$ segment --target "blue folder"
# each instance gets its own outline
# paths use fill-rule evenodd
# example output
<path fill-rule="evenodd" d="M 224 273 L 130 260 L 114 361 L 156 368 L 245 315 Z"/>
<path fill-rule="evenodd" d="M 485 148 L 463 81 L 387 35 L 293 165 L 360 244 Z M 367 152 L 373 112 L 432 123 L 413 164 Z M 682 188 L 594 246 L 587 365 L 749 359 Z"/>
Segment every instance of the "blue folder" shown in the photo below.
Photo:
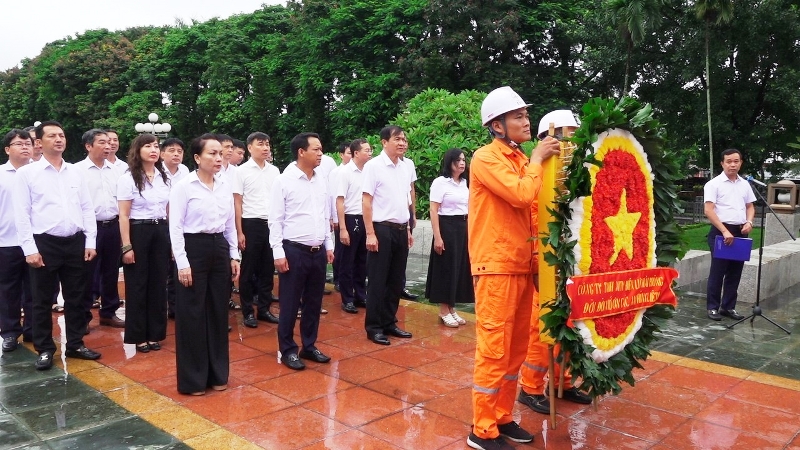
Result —
<path fill-rule="evenodd" d="M 752 238 L 745 238 L 735 237 L 731 245 L 725 245 L 723 236 L 716 236 L 713 254 L 713 257 L 717 258 L 741 261 L 749 261 L 752 248 Z"/>

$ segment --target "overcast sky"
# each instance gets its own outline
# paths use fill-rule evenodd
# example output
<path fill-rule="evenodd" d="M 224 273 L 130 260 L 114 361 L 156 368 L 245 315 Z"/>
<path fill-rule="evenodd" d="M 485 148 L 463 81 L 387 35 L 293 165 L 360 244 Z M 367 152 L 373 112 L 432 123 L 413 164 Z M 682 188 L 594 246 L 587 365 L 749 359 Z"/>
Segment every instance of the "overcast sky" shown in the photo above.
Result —
<path fill-rule="evenodd" d="M 261 8 L 263 4 L 285 4 L 282 0 L 79 0 L 0 0 L 0 17 L 4 18 L 0 30 L 0 71 L 4 71 L 19 64 L 23 58 L 32 58 L 38 55 L 47 43 L 94 29 L 120 30 L 136 26 L 161 25 L 174 25 L 177 18 L 189 23 L 193 20 L 205 21 L 215 17 L 224 18 L 241 13 L 250 13 Z"/>

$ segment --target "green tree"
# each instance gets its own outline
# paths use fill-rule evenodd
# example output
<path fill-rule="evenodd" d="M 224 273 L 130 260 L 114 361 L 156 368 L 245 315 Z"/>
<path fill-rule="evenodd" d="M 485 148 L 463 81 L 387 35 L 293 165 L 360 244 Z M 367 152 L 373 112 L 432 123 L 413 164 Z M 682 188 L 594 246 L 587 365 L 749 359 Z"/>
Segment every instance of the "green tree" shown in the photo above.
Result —
<path fill-rule="evenodd" d="M 646 33 L 659 26 L 661 22 L 661 14 L 662 0 L 609 0 L 608 7 L 614 18 L 620 37 L 625 41 L 626 49 L 625 77 L 621 96 L 627 95 L 630 84 L 629 79 L 632 50 L 643 41 Z"/>
<path fill-rule="evenodd" d="M 717 25 L 730 22 L 733 17 L 734 5 L 732 0 L 697 0 L 695 3 L 695 9 L 697 17 L 705 22 L 705 84 L 706 94 L 707 116 L 709 151 L 709 165 L 710 175 L 713 176 L 714 166 L 712 124 L 711 101 L 710 57 L 709 54 L 710 30 L 712 24 Z"/>
<path fill-rule="evenodd" d="M 409 143 L 408 157 L 412 159 L 416 165 L 418 179 L 416 183 L 417 198 L 416 209 L 420 217 L 429 218 L 429 200 L 430 186 L 441 170 L 442 157 L 449 148 L 460 148 L 468 156 L 488 141 L 488 135 L 480 120 L 480 106 L 486 94 L 478 91 L 470 90 L 455 94 L 442 89 L 427 89 L 411 99 L 403 110 L 395 119 L 393 123 L 404 129 Z"/>

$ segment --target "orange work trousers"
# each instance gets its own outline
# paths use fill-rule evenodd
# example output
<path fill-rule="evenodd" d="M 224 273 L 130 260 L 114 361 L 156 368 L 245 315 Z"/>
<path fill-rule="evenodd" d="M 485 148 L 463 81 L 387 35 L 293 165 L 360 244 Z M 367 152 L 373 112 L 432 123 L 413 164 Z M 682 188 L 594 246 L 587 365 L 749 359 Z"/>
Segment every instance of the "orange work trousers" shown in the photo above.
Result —
<path fill-rule="evenodd" d="M 531 320 L 532 299 L 535 291 L 531 273 L 522 275 L 481 275 L 474 278 L 475 293 L 476 335 L 477 340 L 474 370 L 474 383 L 472 392 L 473 414 L 473 434 L 484 439 L 491 439 L 500 435 L 497 425 L 511 422 L 520 367 L 526 358 Z"/>
<path fill-rule="evenodd" d="M 522 365 L 520 382 L 522 390 L 529 394 L 536 395 L 540 395 L 544 394 L 547 383 L 548 368 L 549 362 L 548 344 L 540 341 L 539 318 L 539 302 L 538 293 L 534 290 L 533 304 L 530 325 L 530 337 L 528 346 L 526 359 Z M 560 382 L 561 366 L 557 361 L 558 354 L 560 350 L 560 345 L 556 344 L 553 348 L 553 353 L 555 362 L 555 382 L 557 386 Z M 564 377 L 564 388 L 569 389 L 573 387 L 571 377 L 567 372 Z"/>

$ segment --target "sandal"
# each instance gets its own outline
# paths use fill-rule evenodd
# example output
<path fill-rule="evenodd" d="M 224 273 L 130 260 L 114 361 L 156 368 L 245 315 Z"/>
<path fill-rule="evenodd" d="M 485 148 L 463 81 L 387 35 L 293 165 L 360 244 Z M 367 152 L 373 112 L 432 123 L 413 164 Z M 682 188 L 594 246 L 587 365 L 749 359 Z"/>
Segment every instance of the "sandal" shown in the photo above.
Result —
<path fill-rule="evenodd" d="M 230 310 L 241 310 L 241 306 L 233 301 L 231 298 L 228 305 Z"/>
<path fill-rule="evenodd" d="M 457 328 L 459 325 L 457 321 L 453 316 L 452 314 L 447 314 L 443 316 L 439 316 L 442 322 L 445 326 L 453 328 Z"/>
<path fill-rule="evenodd" d="M 159 342 L 150 342 L 147 344 L 150 350 L 156 351 L 161 350 L 162 347 L 161 346 Z"/>
<path fill-rule="evenodd" d="M 150 351 L 150 347 L 148 343 L 144 343 L 142 344 L 137 344 L 136 347 L 137 352 L 146 353 L 147 353 Z"/>
<path fill-rule="evenodd" d="M 451 314 L 452 317 L 456 320 L 459 325 L 464 325 L 468 322 L 467 321 L 458 315 L 457 312 L 453 311 Z"/>
<path fill-rule="evenodd" d="M 52 312 L 61 313 L 65 312 L 64 311 L 64 307 L 58 304 L 53 304 L 52 307 Z"/>

